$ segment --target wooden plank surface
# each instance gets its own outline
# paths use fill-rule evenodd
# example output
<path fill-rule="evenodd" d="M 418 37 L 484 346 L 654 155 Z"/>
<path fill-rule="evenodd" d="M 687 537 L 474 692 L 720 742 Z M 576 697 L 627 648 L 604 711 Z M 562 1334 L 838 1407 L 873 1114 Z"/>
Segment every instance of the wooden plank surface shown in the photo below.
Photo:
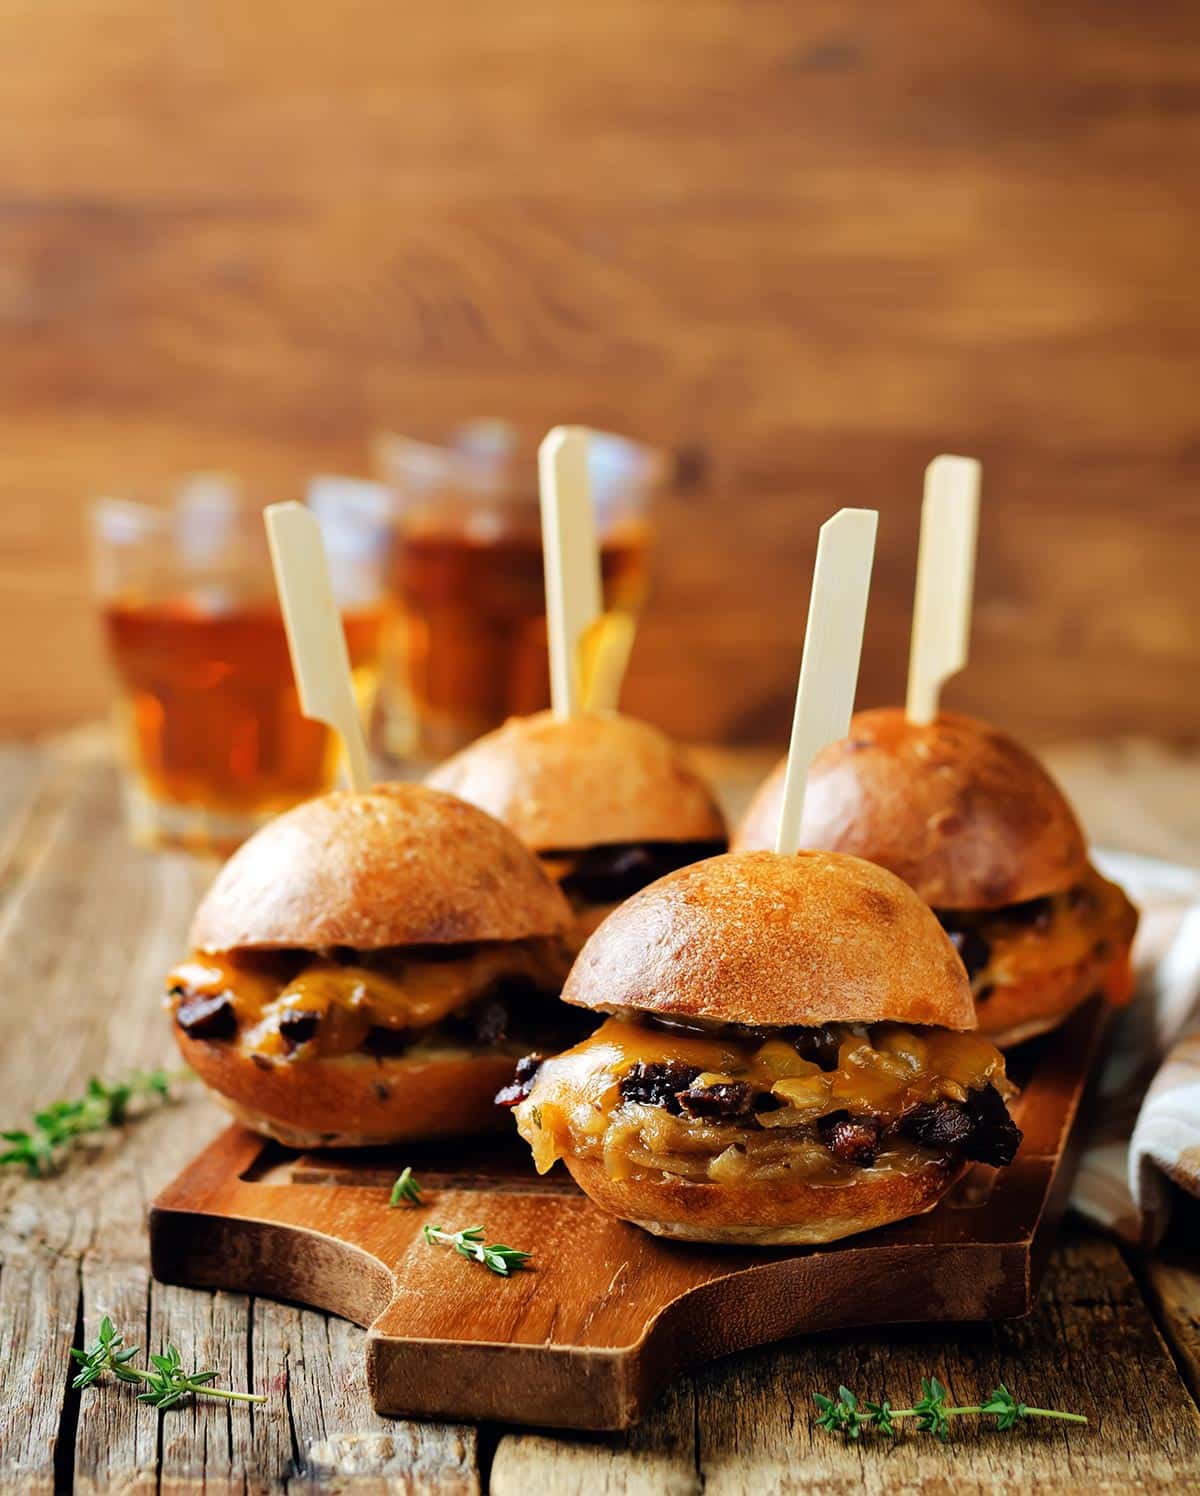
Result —
<path fill-rule="evenodd" d="M 5 1408 L 0 1420 L 0 1486 L 13 1492 L 53 1491 L 57 1473 L 74 1469 L 80 1491 L 276 1491 L 309 1479 L 358 1493 L 406 1488 L 467 1494 L 478 1489 L 474 1430 L 382 1421 L 367 1398 L 360 1333 L 338 1322 L 271 1303 L 164 1288 L 149 1279 L 144 1221 L 148 1202 L 197 1148 L 225 1124 L 223 1113 L 195 1095 L 144 1118 L 49 1181 L 29 1180 L 9 1169 L 0 1178 L 0 1363 L 6 1366 Z M 113 1078 L 134 1068 L 175 1061 L 160 1007 L 161 976 L 178 952 L 206 870 L 181 857 L 152 857 L 128 847 L 116 810 L 116 778 L 99 739 L 88 739 L 29 777 L 35 800 L 11 813 L 18 830 L 8 864 L 18 870 L 0 919 L 0 1000 L 4 1013 L 3 1091 L 5 1120 L 23 1120 L 33 1105 L 80 1092 L 90 1072 Z M 155 1349 L 172 1339 L 186 1355 L 219 1367 L 231 1386 L 268 1392 L 271 1407 L 260 1412 L 202 1402 L 160 1419 L 123 1389 L 69 1393 L 66 1349 L 94 1332 L 104 1313 L 126 1330 L 128 1339 Z"/>
<path fill-rule="evenodd" d="M 216 1109 L 192 1094 L 73 1161 L 59 1178 L 37 1183 L 9 1170 L 0 1175 L 0 1359 L 6 1373 L 0 1412 L 0 1491 L 112 1490 L 227 1493 L 313 1489 L 523 1493 L 528 1491 L 839 1492 L 856 1490 L 1053 1491 L 1188 1490 L 1200 1470 L 1200 1422 L 1193 1396 L 1200 1386 L 1200 1294 L 1193 1212 L 1163 1254 L 1131 1272 L 1115 1247 L 1091 1235 L 1071 1235 L 1053 1259 L 1045 1297 L 1031 1320 L 998 1329 L 839 1335 L 738 1356 L 677 1382 L 643 1425 L 627 1437 L 563 1438 L 378 1419 L 365 1396 L 361 1332 L 343 1322 L 283 1304 L 162 1287 L 148 1280 L 143 1216 L 148 1199 L 224 1121 Z M 100 739 L 87 736 L 58 751 L 18 750 L 1 759 L 14 772 L 0 781 L 0 1091 L 3 1122 L 20 1122 L 33 1104 L 77 1093 L 92 1070 L 112 1078 L 131 1067 L 170 1060 L 172 1045 L 158 1006 L 158 981 L 179 946 L 204 870 L 180 858 L 153 858 L 128 848 L 116 817 L 116 781 Z M 811 1426 L 811 1393 L 845 1380 L 865 1393 L 909 1394 L 932 1371 L 963 1396 L 1003 1378 L 1026 1399 L 1082 1409 L 1095 1419 L 1086 1431 L 1029 1425 L 1009 1437 L 983 1431 L 943 1448 L 921 1437 L 849 1447 Z M 184 1407 L 158 1416 L 118 1388 L 69 1393 L 66 1349 L 109 1312 L 143 1345 L 174 1339 L 186 1356 L 219 1367 L 230 1385 L 267 1392 L 265 1408 Z M 1109 754 L 1144 832 L 1165 809 L 1151 784 L 1134 789 L 1138 763 L 1156 765 L 1130 748 Z M 1179 761 L 1178 788 L 1198 782 Z"/>
<path fill-rule="evenodd" d="M 150 1224 L 152 1271 L 164 1283 L 273 1296 L 336 1311 L 370 1330 L 368 1376 L 375 1406 L 384 1412 L 586 1430 L 620 1430 L 640 1421 L 680 1371 L 759 1344 L 864 1325 L 980 1322 L 1024 1316 L 1033 1307 L 1070 1188 L 1071 1162 L 1083 1144 L 1077 1118 L 1108 1024 L 1102 1003 L 1083 1005 L 1056 1037 L 1028 1047 L 1010 1071 L 1022 1086 L 1014 1117 L 1025 1136 L 1020 1157 L 1009 1169 L 971 1171 L 936 1210 L 810 1254 L 668 1243 L 599 1211 L 562 1177 L 528 1180 L 529 1151 L 514 1134 L 491 1143 L 408 1145 L 403 1158 L 420 1179 L 433 1217 L 480 1222 L 492 1241 L 539 1243 L 532 1268 L 501 1290 L 488 1273 L 465 1274 L 456 1254 L 430 1251 L 421 1238 L 423 1212 L 387 1210 L 387 1193 L 399 1165 L 349 1153 L 278 1158 L 278 1148 L 232 1126 L 190 1163 L 154 1201 Z"/>
<path fill-rule="evenodd" d="M 628 701 L 688 737 L 782 737 L 790 712 L 816 524 L 842 503 L 884 510 L 863 670 L 864 701 L 896 699 L 903 680 L 922 467 L 940 449 L 981 456 L 986 486 L 972 670 L 949 698 L 1047 736 L 1069 731 L 1195 733 L 1200 610 L 1194 391 L 1200 374 L 1200 311 L 1192 269 L 1200 225 L 1200 9 L 1188 1 L 907 0 L 905 5 L 719 0 L 605 0 L 604 5 L 345 3 L 163 5 L 156 0 L 10 0 L 0 15 L 0 53 L 21 59 L 0 88 L 0 308 L 7 376 L 0 388 L 0 637 L 14 641 L 3 657 L 0 723 L 29 729 L 100 710 L 106 692 L 88 590 L 83 515 L 88 494 L 156 486 L 187 468 L 241 469 L 264 498 L 296 497 L 311 472 L 365 469 L 371 431 L 396 425 L 435 435 L 476 414 L 512 417 L 533 440 L 563 418 L 630 432 L 680 452 L 694 482 L 665 508 L 656 601 L 632 657 Z"/>
<path fill-rule="evenodd" d="M 1200 1232 L 1200 1203 L 1182 1196 L 1177 1198 L 1177 1205 L 1167 1237 L 1158 1251 L 1139 1267 L 1143 1289 L 1172 1347 L 1179 1369 L 1193 1396 L 1200 1403 Z"/>
<path fill-rule="evenodd" d="M 746 1355 L 693 1376 L 629 1441 L 610 1435 L 597 1442 L 510 1434 L 500 1441 L 491 1472 L 493 1496 L 518 1496 L 543 1481 L 554 1491 L 658 1489 L 641 1481 L 656 1463 L 666 1475 L 669 1490 L 753 1496 L 760 1492 L 834 1492 L 944 1489 L 962 1493 L 1058 1491 L 1172 1491 L 1200 1470 L 1200 1417 L 1116 1247 L 1094 1239 L 1070 1236 L 1058 1252 L 1035 1315 L 1015 1325 L 985 1328 L 830 1337 Z M 1019 1438 L 972 1430 L 947 1445 L 906 1433 L 900 1440 L 866 1439 L 859 1445 L 843 1444 L 812 1424 L 814 1390 L 835 1394 L 840 1381 L 867 1397 L 887 1392 L 898 1406 L 919 1395 L 922 1375 L 939 1376 L 955 1401 L 970 1402 L 1003 1380 L 1023 1401 L 1086 1413 L 1092 1424 L 1082 1431 L 1049 1424 L 1026 1425 Z"/>

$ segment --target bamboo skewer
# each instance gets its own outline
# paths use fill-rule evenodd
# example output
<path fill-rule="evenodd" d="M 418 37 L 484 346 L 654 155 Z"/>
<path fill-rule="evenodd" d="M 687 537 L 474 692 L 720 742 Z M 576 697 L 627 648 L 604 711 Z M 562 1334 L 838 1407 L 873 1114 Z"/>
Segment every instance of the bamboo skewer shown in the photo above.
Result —
<path fill-rule="evenodd" d="M 981 477 L 981 466 L 975 459 L 940 454 L 927 466 L 922 512 L 905 716 L 915 724 L 928 724 L 937 714 L 942 685 L 966 665 L 969 647 Z"/>
<path fill-rule="evenodd" d="M 275 577 L 303 716 L 326 724 L 338 734 L 343 744 L 351 788 L 360 794 L 371 788 L 367 746 L 354 688 L 342 618 L 335 599 L 319 525 L 311 512 L 296 502 L 269 505 L 265 511 L 265 521 Z"/>
<path fill-rule="evenodd" d="M 775 851 L 791 855 L 799 849 L 806 784 L 810 765 L 822 747 L 846 734 L 854 704 L 879 514 L 874 510 L 842 509 L 821 527 L 815 564 Z"/>
<path fill-rule="evenodd" d="M 539 481 L 552 704 L 555 717 L 563 721 L 580 714 L 585 707 L 581 642 L 602 612 L 601 579 L 588 472 L 589 431 L 581 427 L 554 427 L 543 440 L 539 449 Z"/>

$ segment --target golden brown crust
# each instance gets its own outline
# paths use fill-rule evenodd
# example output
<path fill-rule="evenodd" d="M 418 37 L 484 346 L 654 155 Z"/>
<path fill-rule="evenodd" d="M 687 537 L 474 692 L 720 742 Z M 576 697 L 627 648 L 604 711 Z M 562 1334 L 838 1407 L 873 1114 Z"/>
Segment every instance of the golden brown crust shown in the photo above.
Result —
<path fill-rule="evenodd" d="M 907 886 L 887 871 L 859 859 L 826 852 L 802 852 L 789 858 L 761 851 L 727 854 L 694 864 L 657 881 L 618 908 L 586 942 L 561 994 L 567 1002 L 607 1011 L 631 1008 L 651 1014 L 766 1026 L 814 1025 L 829 1022 L 890 1021 L 966 1029 L 977 1026 L 969 985 L 962 964 L 934 915 Z"/>
<path fill-rule="evenodd" d="M 1061 891 L 1080 880 L 1088 857 L 1082 831 L 1063 793 L 1033 756 L 1000 730 L 960 714 L 942 713 L 928 727 L 911 724 L 900 709 L 887 708 L 856 713 L 847 737 L 825 749 L 813 763 L 808 782 L 800 844 L 849 853 L 874 861 L 894 872 L 937 909 L 996 908 Z M 759 789 L 734 838 L 737 848 L 773 846 L 785 771 L 780 764 Z"/>
<path fill-rule="evenodd" d="M 987 996 L 976 1003 L 980 1030 L 1000 1048 L 1008 1048 L 1059 1026 L 1081 1003 L 1098 993 L 1115 996 L 1109 989 L 1119 984 L 1128 968 L 1128 952 L 1126 948 L 1115 958 L 1110 954 L 1091 957 L 1055 971 L 1034 974 L 1024 979 L 994 987 Z"/>
<path fill-rule="evenodd" d="M 364 795 L 336 792 L 311 800 L 274 819 L 247 841 L 224 866 L 196 912 L 191 933 L 192 947 L 209 952 L 242 949 L 351 947 L 360 951 L 402 945 L 514 940 L 557 934 L 570 927 L 571 913 L 564 897 L 512 832 L 474 806 L 418 784 L 381 785 Z"/>
<path fill-rule="evenodd" d="M 965 1165 L 932 1160 L 913 1172 L 886 1172 L 864 1169 L 852 1183 L 834 1186 L 787 1179 L 772 1180 L 769 1185 L 736 1186 L 724 1183 L 696 1183 L 663 1175 L 640 1175 L 616 1181 L 608 1176 L 601 1160 L 569 1156 L 563 1160 L 579 1187 L 603 1209 L 658 1235 L 690 1240 L 755 1245 L 818 1245 L 932 1210 L 965 1170 Z"/>
<path fill-rule="evenodd" d="M 491 1130 L 506 1123 L 506 1114 L 494 1104 L 495 1093 L 512 1079 L 514 1057 L 490 1049 L 413 1062 L 400 1057 L 374 1057 L 360 1053 L 260 1068 L 246 1052 L 232 1043 L 191 1039 L 176 1026 L 175 1037 L 186 1063 L 215 1095 L 243 1124 L 292 1147 L 366 1146 L 427 1138 L 461 1136 Z"/>
<path fill-rule="evenodd" d="M 654 841 L 723 841 L 727 834 L 725 820 L 711 790 L 690 765 L 683 750 L 658 729 L 642 721 L 619 715 L 588 715 L 563 722 L 544 712 L 506 722 L 436 768 L 426 782 L 466 799 L 504 822 L 532 849 L 539 852 Z"/>

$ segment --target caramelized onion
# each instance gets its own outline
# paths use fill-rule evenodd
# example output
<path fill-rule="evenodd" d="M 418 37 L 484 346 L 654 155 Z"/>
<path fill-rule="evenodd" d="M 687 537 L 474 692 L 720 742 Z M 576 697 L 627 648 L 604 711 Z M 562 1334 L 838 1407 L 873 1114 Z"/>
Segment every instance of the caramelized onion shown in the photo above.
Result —
<path fill-rule="evenodd" d="M 915 1107 L 942 1100 L 963 1101 L 968 1091 L 995 1085 L 1002 1095 L 1010 1094 L 1002 1056 L 986 1038 L 939 1029 L 915 1029 L 896 1024 L 828 1026 L 839 1033 L 836 1069 L 826 1070 L 802 1056 L 783 1030 L 771 1035 L 725 1032 L 709 1035 L 674 1031 L 624 1018 L 609 1018 L 590 1039 L 543 1064 L 529 1098 L 515 1109 L 519 1129 L 532 1146 L 537 1167 L 543 1172 L 561 1156 L 601 1157 L 611 1178 L 622 1178 L 639 1171 L 659 1172 L 697 1181 L 723 1179 L 764 1182 L 798 1170 L 814 1180 L 845 1181 L 863 1166 L 837 1160 L 816 1134 L 819 1119 L 837 1113 L 875 1117 L 885 1125 Z M 708 1085 L 745 1084 L 774 1104 L 733 1120 L 708 1119 L 622 1095 L 621 1079 L 636 1066 L 693 1066 Z M 871 1168 L 884 1171 L 910 1168 L 930 1155 L 913 1139 L 891 1138 L 883 1142 Z"/>

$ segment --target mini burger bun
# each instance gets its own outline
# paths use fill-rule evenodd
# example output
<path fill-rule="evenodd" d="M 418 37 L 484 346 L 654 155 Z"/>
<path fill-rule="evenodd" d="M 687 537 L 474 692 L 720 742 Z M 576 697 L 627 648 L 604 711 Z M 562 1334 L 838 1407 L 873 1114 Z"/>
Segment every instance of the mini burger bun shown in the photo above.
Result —
<path fill-rule="evenodd" d="M 1058 1027 L 1081 1003 L 1109 988 L 1116 977 L 1128 980 L 1128 949 L 1126 945 L 1115 958 L 1111 954 L 1090 956 L 1074 964 L 993 987 L 987 996 L 977 1004 L 981 1032 L 1000 1048 L 1009 1048 Z"/>
<path fill-rule="evenodd" d="M 967 716 L 943 712 L 929 725 L 912 724 L 898 708 L 868 710 L 854 715 L 848 736 L 821 751 L 809 771 L 800 845 L 852 854 L 876 862 L 900 877 L 934 908 L 957 910 L 1000 907 L 1063 891 L 1081 879 L 1088 863 L 1083 833 L 1065 796 L 1036 759 L 1005 733 Z M 743 849 L 774 846 L 786 766 L 780 763 L 761 786 L 735 836 L 734 846 Z"/>
<path fill-rule="evenodd" d="M 683 750 L 657 728 L 632 718 L 614 714 L 588 714 L 563 721 L 545 712 L 511 719 L 436 768 L 426 782 L 464 798 L 505 823 L 533 851 L 545 852 L 644 842 L 726 841 L 728 827 L 711 790 L 689 763 Z"/>
<path fill-rule="evenodd" d="M 476 807 L 420 784 L 381 784 L 365 794 L 335 792 L 313 799 L 275 818 L 255 834 L 226 863 L 197 910 L 191 930 L 192 948 L 203 952 L 278 948 L 374 950 L 392 946 L 517 940 L 556 935 L 570 926 L 571 914 L 565 899 L 531 854 L 508 829 Z"/>
<path fill-rule="evenodd" d="M 691 1241 L 751 1245 L 820 1245 L 924 1213 L 935 1207 L 968 1166 L 933 1159 L 908 1172 L 863 1172 L 852 1182 L 837 1186 L 811 1184 L 801 1179 L 773 1179 L 769 1187 L 721 1182 L 693 1182 L 659 1174 L 611 1179 L 600 1160 L 568 1156 L 563 1160 L 578 1186 L 601 1208 L 656 1235 Z"/>
<path fill-rule="evenodd" d="M 459 1051 L 416 1061 L 398 1057 L 375 1057 L 359 1053 L 314 1059 L 302 1065 L 278 1064 L 263 1068 L 235 1043 L 191 1039 L 176 1026 L 175 1034 L 183 1059 L 218 1100 L 242 1124 L 292 1148 L 362 1147 L 478 1133 L 494 1129 L 506 1121 L 505 1113 L 493 1103 L 496 1092 L 513 1078 L 514 1056 L 492 1051 Z"/>
<path fill-rule="evenodd" d="M 615 910 L 586 942 L 561 993 L 566 1002 L 602 1011 L 637 1010 L 651 1016 L 774 1027 L 888 1021 L 965 1030 L 977 1027 L 969 983 L 958 955 L 931 910 L 896 876 L 860 859 L 830 852 L 801 852 L 792 857 L 761 851 L 724 854 L 683 868 L 651 884 Z"/>

